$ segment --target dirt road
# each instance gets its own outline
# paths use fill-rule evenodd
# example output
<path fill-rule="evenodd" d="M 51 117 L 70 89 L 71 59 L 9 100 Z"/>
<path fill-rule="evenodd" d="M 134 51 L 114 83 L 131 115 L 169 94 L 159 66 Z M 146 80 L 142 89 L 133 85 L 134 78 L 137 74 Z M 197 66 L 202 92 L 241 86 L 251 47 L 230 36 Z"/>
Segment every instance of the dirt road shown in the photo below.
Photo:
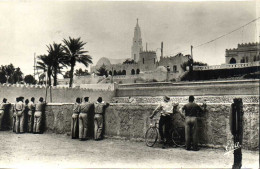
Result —
<path fill-rule="evenodd" d="M 40 135 L 32 134 L 15 134 L 8 131 L 0 131 L 0 167 L 25 168 L 70 168 L 109 167 L 135 167 L 160 168 L 164 167 L 177 168 L 198 167 L 202 168 L 209 167 L 216 167 L 220 168 L 227 167 L 231 168 L 233 161 L 233 154 L 224 155 L 225 151 L 220 149 L 201 148 L 199 152 L 191 151 L 187 151 L 182 148 L 175 148 L 161 149 L 160 147 L 150 148 L 145 146 L 143 142 L 133 142 L 121 140 L 107 139 L 100 141 L 95 141 L 91 140 L 85 141 L 73 140 L 69 137 L 64 135 L 50 134 L 44 134 Z M 249 151 L 243 150 L 243 167 L 258 168 L 259 164 L 259 156 L 257 151 Z"/>

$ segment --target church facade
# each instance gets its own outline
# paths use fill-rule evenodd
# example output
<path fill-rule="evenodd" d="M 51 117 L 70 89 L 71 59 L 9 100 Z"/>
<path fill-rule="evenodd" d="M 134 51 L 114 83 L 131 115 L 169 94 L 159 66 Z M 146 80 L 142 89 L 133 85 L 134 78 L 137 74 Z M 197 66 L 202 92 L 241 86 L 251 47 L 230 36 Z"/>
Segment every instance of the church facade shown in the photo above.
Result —
<path fill-rule="evenodd" d="M 112 64 L 111 63 L 109 59 L 105 57 L 103 57 L 99 60 L 95 66 L 92 66 L 90 71 L 93 73 L 97 73 L 97 71 L 101 66 L 105 66 L 106 70 L 108 71 L 107 73 L 114 76 L 121 75 L 137 75 L 141 73 L 139 72 L 147 72 L 156 71 L 157 68 L 160 67 L 168 68 L 169 71 L 173 73 L 181 73 L 185 70 L 182 70 L 181 66 L 184 62 L 188 61 L 188 56 L 185 56 L 181 54 L 179 54 L 175 56 L 167 57 L 163 57 L 163 51 L 161 46 L 161 55 L 159 59 L 158 61 L 158 59 L 155 51 L 151 51 L 143 50 L 141 33 L 141 29 L 138 22 L 138 18 L 137 21 L 134 31 L 134 35 L 131 50 L 131 58 L 134 62 L 130 63 Z"/>

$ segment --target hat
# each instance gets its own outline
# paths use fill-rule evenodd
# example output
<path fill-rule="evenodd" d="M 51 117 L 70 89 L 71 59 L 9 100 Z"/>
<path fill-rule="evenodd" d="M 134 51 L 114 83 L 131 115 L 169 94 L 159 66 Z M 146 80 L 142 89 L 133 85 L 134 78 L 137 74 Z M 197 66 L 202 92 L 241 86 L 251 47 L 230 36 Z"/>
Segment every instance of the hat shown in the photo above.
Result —
<path fill-rule="evenodd" d="M 163 100 L 168 102 L 170 99 L 171 98 L 165 95 L 163 99 L 165 99 Z"/>

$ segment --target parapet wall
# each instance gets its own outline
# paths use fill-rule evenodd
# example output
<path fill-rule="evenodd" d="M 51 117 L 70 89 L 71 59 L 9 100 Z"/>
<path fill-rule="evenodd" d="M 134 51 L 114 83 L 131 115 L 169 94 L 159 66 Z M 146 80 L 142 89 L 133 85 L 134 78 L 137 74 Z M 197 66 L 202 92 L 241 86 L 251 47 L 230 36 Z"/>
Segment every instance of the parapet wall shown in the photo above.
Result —
<path fill-rule="evenodd" d="M 106 111 L 105 120 L 105 124 L 106 128 L 105 132 L 107 136 L 112 137 L 121 137 L 132 140 L 144 140 L 145 133 L 149 126 L 150 122 L 149 116 L 151 115 L 153 110 L 156 108 L 157 104 L 117 104 L 119 103 L 110 105 Z M 230 132 L 229 123 L 229 118 L 230 104 L 218 103 L 208 104 L 207 108 L 207 112 L 198 119 L 199 137 L 199 143 L 206 146 L 213 147 L 219 147 L 223 148 L 227 145 L 228 141 L 232 141 L 232 136 Z M 259 149 L 259 104 L 244 104 L 244 129 L 243 148 L 253 150 Z M 174 117 L 175 119 L 174 124 L 178 126 L 184 126 L 184 122 L 177 113 Z M 180 103 L 180 107 L 184 106 Z"/>
<path fill-rule="evenodd" d="M 86 96 L 90 97 L 90 101 L 96 101 L 99 96 L 103 97 L 103 100 L 108 101 L 109 101 L 115 96 L 115 92 L 114 87 L 103 89 L 86 89 L 78 88 L 52 87 L 51 90 L 47 87 L 47 102 L 50 102 L 50 92 L 52 96 L 52 102 L 57 103 L 71 103 L 75 102 L 76 97 L 86 97 Z M 36 86 L 14 85 L 0 85 L 0 99 L 5 98 L 7 98 L 8 102 L 14 103 L 16 98 L 17 97 L 22 96 L 26 98 L 24 99 L 30 99 L 31 97 L 35 97 L 38 102 L 39 97 L 43 97 L 45 100 L 46 92 L 46 87 L 44 86 Z"/>
<path fill-rule="evenodd" d="M 132 140 L 144 141 L 145 133 L 149 126 L 150 122 L 149 116 L 158 104 L 143 103 L 141 104 L 119 103 L 111 103 L 105 112 L 105 137 L 122 138 Z M 226 146 L 228 141 L 232 141 L 232 136 L 229 127 L 229 121 L 230 103 L 207 103 L 207 112 L 198 119 L 199 137 L 199 143 L 206 146 L 222 148 Z M 44 114 L 44 126 L 45 132 L 51 132 L 59 134 L 70 134 L 71 126 L 71 119 L 73 104 L 50 103 L 46 106 L 46 110 Z M 259 150 L 259 102 L 257 103 L 244 103 L 244 129 L 243 148 L 253 150 Z M 5 129 L 11 129 L 12 123 L 12 107 L 9 112 L 6 112 L 3 124 Z M 89 126 L 88 135 L 93 138 L 93 111 L 88 117 L 89 119 Z M 184 126 L 184 123 L 179 114 L 174 115 L 174 124 L 177 126 Z M 184 105 L 180 103 L 180 108 Z M 155 118 L 159 118 L 158 114 Z"/>

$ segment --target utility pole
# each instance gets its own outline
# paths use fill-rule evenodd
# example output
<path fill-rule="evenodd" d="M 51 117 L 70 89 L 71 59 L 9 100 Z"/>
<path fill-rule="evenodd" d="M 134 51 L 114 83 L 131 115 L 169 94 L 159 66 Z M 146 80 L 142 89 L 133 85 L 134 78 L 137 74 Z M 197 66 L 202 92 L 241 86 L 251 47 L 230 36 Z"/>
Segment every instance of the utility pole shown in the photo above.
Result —
<path fill-rule="evenodd" d="M 163 57 L 163 42 L 161 42 L 161 57 Z"/>
<path fill-rule="evenodd" d="M 36 67 L 36 63 L 35 52 L 34 55 L 34 67 L 33 65 L 34 69 L 34 80 L 36 75 L 35 71 Z"/>
<path fill-rule="evenodd" d="M 193 60 L 193 46 L 191 44 L 191 57 Z"/>

